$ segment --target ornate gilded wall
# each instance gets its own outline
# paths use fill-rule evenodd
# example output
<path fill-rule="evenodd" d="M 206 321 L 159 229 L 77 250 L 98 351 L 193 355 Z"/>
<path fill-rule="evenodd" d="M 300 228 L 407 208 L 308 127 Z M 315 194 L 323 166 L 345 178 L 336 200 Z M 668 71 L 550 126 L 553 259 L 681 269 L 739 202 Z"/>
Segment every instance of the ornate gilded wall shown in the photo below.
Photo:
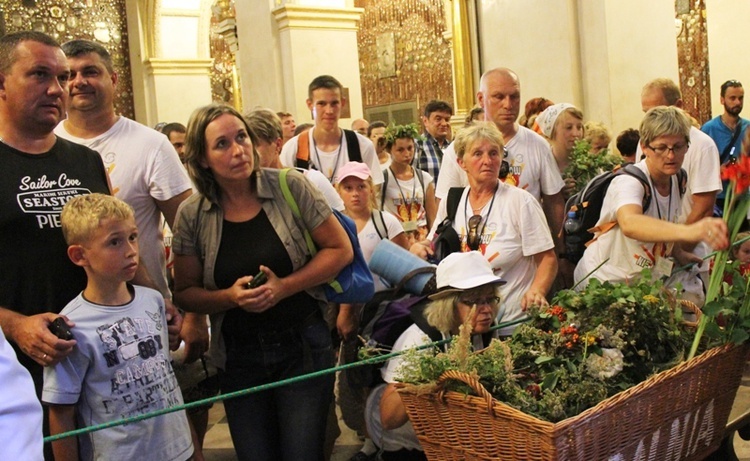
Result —
<path fill-rule="evenodd" d="M 675 0 L 676 16 L 678 60 L 680 80 L 679 84 L 682 94 L 685 110 L 698 120 L 701 124 L 711 118 L 710 78 L 708 52 L 705 0 Z"/>
<path fill-rule="evenodd" d="M 211 70 L 212 97 L 215 102 L 221 102 L 232 105 L 240 111 L 242 107 L 241 95 L 239 93 L 239 78 L 236 68 L 236 52 L 237 40 L 235 22 L 234 0 L 216 0 L 212 7 L 210 47 L 210 55 L 214 61 Z"/>
<path fill-rule="evenodd" d="M 443 99 L 453 104 L 452 66 L 450 45 L 443 37 L 446 27 L 443 0 L 396 0 L 385 2 L 378 0 L 356 0 L 354 5 L 365 9 L 360 25 L 358 40 L 363 108 L 367 109 L 379 106 L 410 102 L 414 102 L 420 112 L 426 102 L 432 99 Z"/>
<path fill-rule="evenodd" d="M 119 78 L 115 98 L 115 104 L 117 112 L 129 118 L 134 118 L 132 82 L 130 71 L 125 4 L 125 0 L 96 1 L 92 0 L 1 0 L 0 5 L 0 35 L 23 30 L 36 30 L 49 34 L 61 43 L 73 39 L 88 39 L 96 41 L 103 45 L 110 53 Z"/>

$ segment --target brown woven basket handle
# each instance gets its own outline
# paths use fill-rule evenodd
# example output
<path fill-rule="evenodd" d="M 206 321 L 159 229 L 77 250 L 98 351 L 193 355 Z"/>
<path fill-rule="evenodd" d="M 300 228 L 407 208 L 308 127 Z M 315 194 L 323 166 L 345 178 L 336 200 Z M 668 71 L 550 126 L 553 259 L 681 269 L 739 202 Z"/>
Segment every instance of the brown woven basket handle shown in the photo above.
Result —
<path fill-rule="evenodd" d="M 437 384 L 440 389 L 437 395 L 438 399 L 444 401 L 445 385 L 448 380 L 455 380 L 460 381 L 468 385 L 477 393 L 480 398 L 484 399 L 487 406 L 487 410 L 490 415 L 494 417 L 494 398 L 477 379 L 465 373 L 454 370 L 447 370 L 437 379 Z"/>
<path fill-rule="evenodd" d="M 695 314 L 696 318 L 694 322 L 690 322 L 683 319 L 683 323 L 689 327 L 696 328 L 699 324 L 702 313 L 701 309 L 694 303 L 688 300 L 680 299 L 679 303 L 683 311 L 689 311 Z"/>

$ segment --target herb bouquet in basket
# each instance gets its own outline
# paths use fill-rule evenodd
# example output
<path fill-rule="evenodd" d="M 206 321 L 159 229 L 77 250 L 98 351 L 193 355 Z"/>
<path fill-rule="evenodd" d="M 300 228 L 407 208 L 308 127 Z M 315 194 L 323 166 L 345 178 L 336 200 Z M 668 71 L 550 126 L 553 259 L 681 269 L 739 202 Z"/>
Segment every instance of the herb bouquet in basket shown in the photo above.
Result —
<path fill-rule="evenodd" d="M 416 351 L 405 355 L 400 394 L 428 459 L 577 460 L 701 459 L 718 447 L 739 383 L 744 362 L 744 348 L 728 346 L 713 349 L 692 360 L 686 361 L 696 330 L 682 321 L 683 306 L 669 291 L 647 273 L 637 281 L 627 284 L 592 281 L 583 292 L 562 291 L 551 306 L 529 309 L 530 321 L 519 326 L 511 339 L 504 341 L 495 340 L 481 353 L 471 353 L 466 330 L 456 338 L 447 352 L 435 354 Z"/>

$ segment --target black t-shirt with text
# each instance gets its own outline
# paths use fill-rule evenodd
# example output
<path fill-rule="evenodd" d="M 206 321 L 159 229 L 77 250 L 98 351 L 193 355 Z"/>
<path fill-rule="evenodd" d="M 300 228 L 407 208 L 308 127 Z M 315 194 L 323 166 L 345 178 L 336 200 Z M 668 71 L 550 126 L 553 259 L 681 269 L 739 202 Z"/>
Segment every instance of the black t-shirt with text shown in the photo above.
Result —
<path fill-rule="evenodd" d="M 86 280 L 84 271 L 69 260 L 60 222 L 60 214 L 65 203 L 75 196 L 97 192 L 109 194 L 105 169 L 99 154 L 88 148 L 59 138 L 52 149 L 44 154 L 26 154 L 0 142 L 0 306 L 28 315 L 49 312 L 57 313 L 85 288 Z M 25 365 L 27 361 L 19 357 Z"/>

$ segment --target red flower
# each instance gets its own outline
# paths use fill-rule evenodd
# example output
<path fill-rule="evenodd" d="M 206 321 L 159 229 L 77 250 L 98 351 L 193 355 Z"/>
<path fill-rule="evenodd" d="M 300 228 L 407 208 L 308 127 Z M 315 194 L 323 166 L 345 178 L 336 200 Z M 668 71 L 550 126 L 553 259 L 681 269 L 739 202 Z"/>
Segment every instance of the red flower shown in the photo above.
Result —
<path fill-rule="evenodd" d="M 550 307 L 548 311 L 550 315 L 555 316 L 559 319 L 560 322 L 564 322 L 566 320 L 566 316 L 565 311 L 562 307 L 558 305 L 553 305 L 555 306 Z"/>
<path fill-rule="evenodd" d="M 744 193 L 750 186 L 750 156 L 746 155 L 743 155 L 735 161 L 723 166 L 721 172 L 721 179 L 726 180 L 733 181 L 735 185 L 735 193 L 738 194 Z"/>

